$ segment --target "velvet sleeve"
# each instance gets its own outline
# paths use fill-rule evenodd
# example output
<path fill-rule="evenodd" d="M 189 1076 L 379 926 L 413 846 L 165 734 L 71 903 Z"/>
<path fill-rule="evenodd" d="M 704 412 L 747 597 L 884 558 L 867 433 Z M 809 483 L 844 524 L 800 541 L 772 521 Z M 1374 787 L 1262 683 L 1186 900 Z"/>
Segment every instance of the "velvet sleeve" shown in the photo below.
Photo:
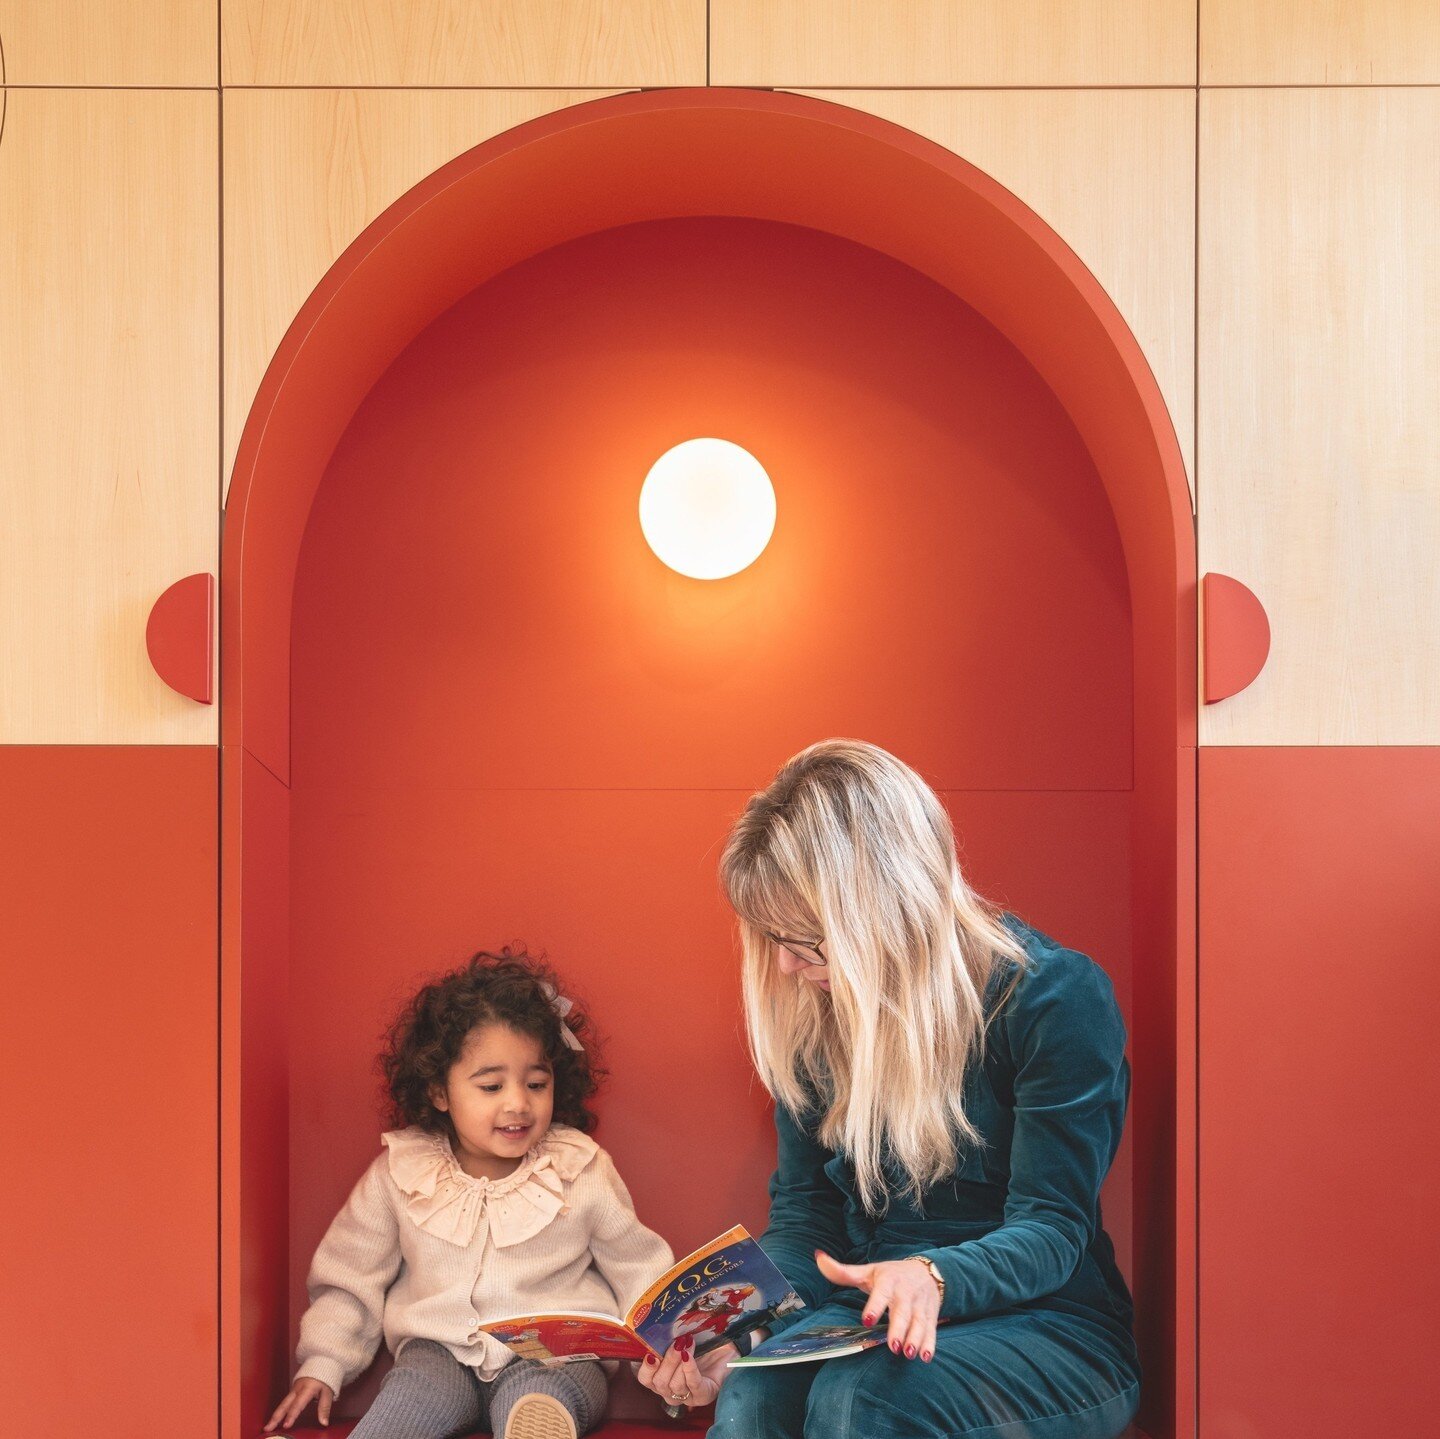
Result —
<path fill-rule="evenodd" d="M 942 1318 L 966 1319 L 1047 1295 L 1061 1288 L 1076 1271 L 1096 1232 L 1099 1190 L 1119 1144 L 1129 1093 L 1129 1067 L 1124 1055 L 1125 1029 L 1108 975 L 1085 954 L 1057 948 L 1043 953 L 1019 982 L 996 1024 L 1004 1029 L 990 1041 L 1007 1044 L 1014 1066 L 1014 1123 L 1008 1188 L 1002 1225 L 980 1238 L 922 1252 L 936 1263 L 946 1281 Z"/>
<path fill-rule="evenodd" d="M 769 1183 L 770 1207 L 768 1225 L 759 1243 L 810 1309 L 818 1307 L 835 1288 L 820 1272 L 813 1256 L 817 1247 L 842 1260 L 849 1247 L 844 1221 L 843 1197 L 824 1169 L 833 1156 L 782 1103 L 775 1106 L 777 1138 L 777 1165 Z M 773 1334 L 806 1317 L 806 1311 L 795 1311 L 770 1325 Z"/>

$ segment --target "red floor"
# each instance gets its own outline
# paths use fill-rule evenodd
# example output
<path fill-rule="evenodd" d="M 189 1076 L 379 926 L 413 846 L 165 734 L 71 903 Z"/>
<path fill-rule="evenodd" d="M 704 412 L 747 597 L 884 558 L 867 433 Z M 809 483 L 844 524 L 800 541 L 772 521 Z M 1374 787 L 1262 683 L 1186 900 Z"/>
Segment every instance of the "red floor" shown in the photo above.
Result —
<path fill-rule="evenodd" d="M 669 1421 L 658 1418 L 653 1422 L 630 1420 L 611 1420 L 590 1433 L 603 1439 L 641 1439 L 662 1434 L 703 1434 L 710 1423 L 710 1411 L 706 1411 L 701 1418 L 682 1421 Z M 290 1439 L 342 1439 L 350 1433 L 357 1420 L 344 1420 L 327 1427 L 311 1426 L 277 1431 L 277 1438 L 281 1432 Z"/>
<path fill-rule="evenodd" d="M 710 1411 L 706 1411 L 700 1418 L 692 1418 L 684 1422 L 659 1420 L 652 1422 L 643 1422 L 632 1420 L 616 1420 L 608 1422 L 591 1433 L 604 1439 L 642 1439 L 659 1434 L 703 1434 L 710 1422 Z M 357 1421 L 347 1419 L 327 1428 L 307 1427 L 283 1431 L 290 1439 L 341 1439 L 349 1434 Z M 1122 1439 L 1147 1439 L 1141 1430 L 1131 1428 Z"/>

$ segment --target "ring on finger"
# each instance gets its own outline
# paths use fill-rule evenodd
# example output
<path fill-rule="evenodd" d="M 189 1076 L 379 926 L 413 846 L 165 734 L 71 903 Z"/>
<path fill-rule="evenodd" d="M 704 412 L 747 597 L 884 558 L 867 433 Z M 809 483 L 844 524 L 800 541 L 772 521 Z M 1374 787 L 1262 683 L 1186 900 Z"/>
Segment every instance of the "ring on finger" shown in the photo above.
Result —
<path fill-rule="evenodd" d="M 692 1398 L 691 1392 L 687 1390 L 682 1394 L 670 1394 L 670 1402 L 673 1404 L 687 1404 Z"/>

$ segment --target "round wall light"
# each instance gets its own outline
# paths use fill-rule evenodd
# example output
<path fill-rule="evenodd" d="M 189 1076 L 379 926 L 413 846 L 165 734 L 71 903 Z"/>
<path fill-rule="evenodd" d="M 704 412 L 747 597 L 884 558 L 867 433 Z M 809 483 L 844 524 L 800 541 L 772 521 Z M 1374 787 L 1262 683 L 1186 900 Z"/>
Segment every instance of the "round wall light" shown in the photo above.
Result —
<path fill-rule="evenodd" d="M 760 556 L 773 533 L 776 517 L 776 494 L 767 473 L 754 456 L 736 444 L 715 437 L 685 441 L 664 453 L 650 469 L 640 493 L 639 510 L 641 528 L 650 547 L 666 565 L 685 575 L 700 579 L 719 579 L 738 573 Z"/>

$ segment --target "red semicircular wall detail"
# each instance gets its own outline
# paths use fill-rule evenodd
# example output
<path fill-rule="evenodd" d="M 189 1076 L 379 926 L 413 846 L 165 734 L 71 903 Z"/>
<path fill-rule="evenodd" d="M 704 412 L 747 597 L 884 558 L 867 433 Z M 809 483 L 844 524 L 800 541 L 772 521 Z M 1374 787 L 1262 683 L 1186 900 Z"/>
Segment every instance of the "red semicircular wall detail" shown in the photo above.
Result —
<path fill-rule="evenodd" d="M 1252 684 L 1264 667 L 1270 648 L 1270 626 L 1264 607 L 1256 595 L 1240 581 L 1224 574 L 1206 573 L 1203 582 L 1204 639 L 1204 702 L 1212 704 L 1238 693 Z"/>
<path fill-rule="evenodd" d="M 196 573 L 168 586 L 153 606 L 146 625 L 147 653 L 157 674 L 175 691 L 204 705 L 213 703 L 213 649 L 215 577 L 208 573 Z"/>

